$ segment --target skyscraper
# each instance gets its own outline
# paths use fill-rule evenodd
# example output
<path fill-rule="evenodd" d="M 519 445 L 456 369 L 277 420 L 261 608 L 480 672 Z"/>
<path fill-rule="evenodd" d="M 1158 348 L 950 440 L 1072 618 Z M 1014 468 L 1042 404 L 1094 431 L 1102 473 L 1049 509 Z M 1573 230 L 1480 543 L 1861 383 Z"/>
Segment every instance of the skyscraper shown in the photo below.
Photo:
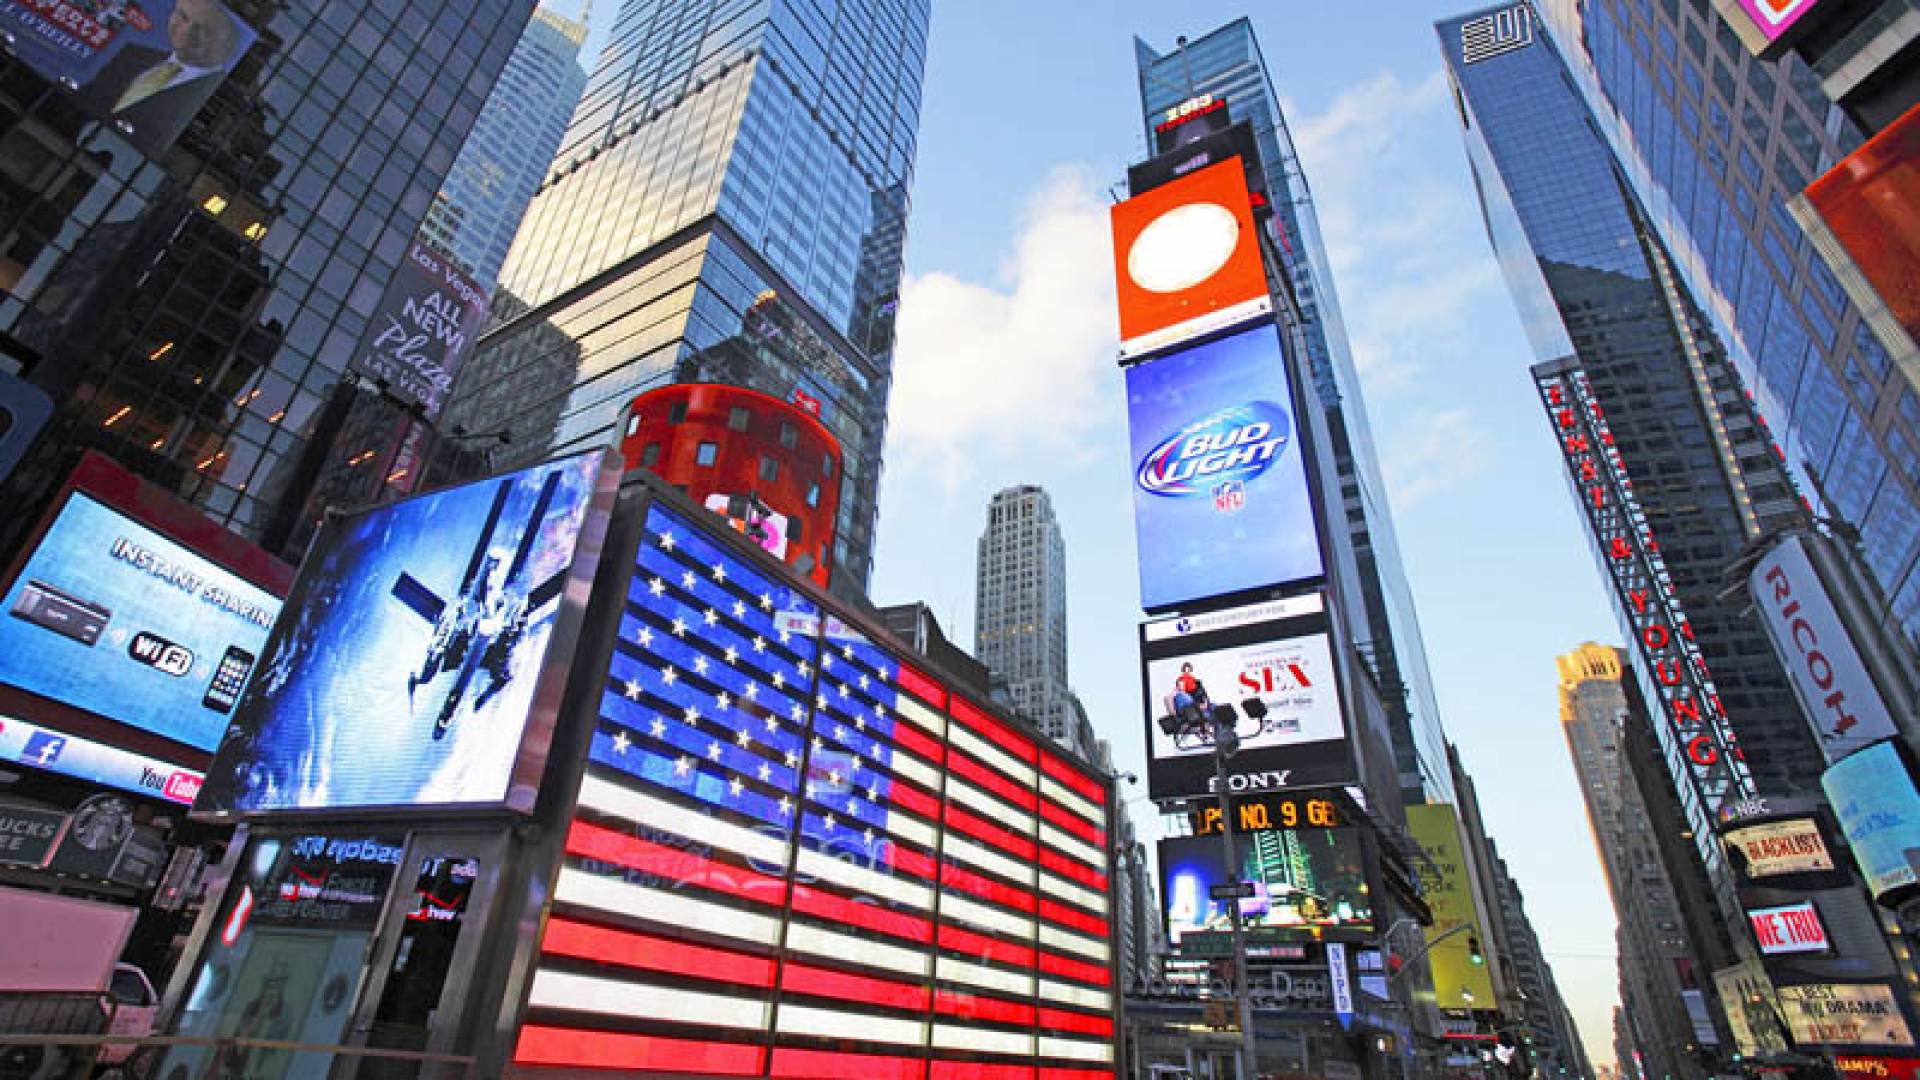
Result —
<path fill-rule="evenodd" d="M 999 490 L 990 500 L 987 525 L 977 544 L 975 656 L 1005 683 L 1017 710 L 1053 739 L 1091 757 L 1094 752 L 1092 732 L 1083 709 L 1069 687 L 1067 661 L 1066 557 L 1064 540 L 1047 492 L 1038 486 L 1024 485 Z"/>
<path fill-rule="evenodd" d="M 1808 786 L 1820 762 L 1779 663 L 1760 627 L 1723 596 L 1726 568 L 1756 538 L 1801 519 L 1803 511 L 1725 352 L 1689 297 L 1590 123 L 1553 45 L 1534 33 L 1526 6 L 1502 8 L 1438 24 L 1443 54 L 1459 96 L 1468 153 L 1492 239 L 1539 360 L 1534 375 L 1604 572 L 1611 578 L 1618 616 L 1639 662 L 1633 665 L 1669 753 L 1703 860 L 1724 885 L 1725 860 L 1712 837 L 1712 816 L 1723 802 L 1754 790 L 1785 794 Z"/>
<path fill-rule="evenodd" d="M 144 150 L 117 128 L 87 119 L 74 95 L 13 52 L 0 56 L 0 123 L 8 191 L 0 211 L 0 371 L 22 371 L 60 404 L 36 451 L 5 484 L 9 520 L 0 530 L 0 548 L 11 548 L 83 448 L 95 448 L 195 505 L 216 523 L 284 551 L 288 516 L 306 502 L 301 462 L 369 320 L 530 13 L 533 0 L 417 0 L 369 5 L 231 0 L 250 44 L 169 146 Z"/>
<path fill-rule="evenodd" d="M 1540 1076 L 1592 1077 L 1591 1065 L 1526 910 L 1522 891 L 1510 873 L 1506 861 L 1497 854 L 1497 843 L 1493 860 L 1498 896 L 1498 915 L 1505 924 L 1511 963 L 1522 1002 L 1526 1039 Z"/>
<path fill-rule="evenodd" d="M 1708 1017 L 1698 974 L 1707 967 L 1691 948 L 1677 894 L 1667 876 L 1649 813 L 1626 763 L 1623 724 L 1645 722 L 1630 710 L 1622 679 L 1626 677 L 1622 650 L 1588 643 L 1558 658 L 1561 722 L 1587 807 L 1588 817 L 1619 923 L 1618 942 L 1620 995 L 1629 1039 L 1652 1074 L 1684 1080 L 1708 1075 L 1700 1059 L 1681 1050 L 1712 1035 L 1711 1023 L 1698 1032 L 1693 1017 Z"/>
<path fill-rule="evenodd" d="M 1401 788 L 1415 801 L 1450 801 L 1450 778 L 1439 711 L 1379 469 L 1358 375 L 1352 357 L 1312 196 L 1250 21 L 1243 17 L 1164 53 L 1135 39 L 1144 125 L 1151 146 L 1155 127 L 1183 103 L 1206 94 L 1225 101 L 1231 118 L 1251 123 L 1280 235 L 1274 243 L 1288 253 L 1285 272 L 1301 313 L 1304 359 L 1330 434 L 1341 507 L 1329 519 L 1345 523 L 1351 543 L 1334 546 L 1343 563 L 1340 576 L 1356 583 L 1355 639 L 1388 710 Z"/>
<path fill-rule="evenodd" d="M 1911 361 L 1892 355 L 1798 225 L 1786 204 L 1863 140 L 1855 121 L 1826 97 L 1818 74 L 1793 52 L 1773 61 L 1757 59 L 1707 0 L 1665 5 L 1638 0 L 1544 0 L 1538 11 L 1567 63 L 1581 96 L 1575 105 L 1596 121 L 1655 234 L 1760 405 L 1793 467 L 1821 481 L 1815 497 L 1861 532 L 1861 550 L 1888 601 L 1885 618 L 1910 641 L 1920 642 L 1920 380 Z M 1873 16 L 1893 26 L 1903 5 L 1896 2 Z"/>
<path fill-rule="evenodd" d="M 441 250 L 450 254 L 485 287 L 492 287 L 528 205 L 552 161 L 587 79 L 578 57 L 588 26 L 546 8 L 536 9 L 423 222 L 422 234 Z"/>
<path fill-rule="evenodd" d="M 835 588 L 863 592 L 870 570 L 904 224 L 912 172 L 929 15 L 928 0 L 809 4 L 785 0 L 747 9 L 719 0 L 626 0 L 546 179 L 536 194 L 502 271 L 493 320 L 444 418 L 468 432 L 506 437 L 495 465 L 603 442 L 637 393 L 667 383 L 725 383 L 756 390 L 813 412 L 838 439 L 846 456 L 833 561 Z"/>

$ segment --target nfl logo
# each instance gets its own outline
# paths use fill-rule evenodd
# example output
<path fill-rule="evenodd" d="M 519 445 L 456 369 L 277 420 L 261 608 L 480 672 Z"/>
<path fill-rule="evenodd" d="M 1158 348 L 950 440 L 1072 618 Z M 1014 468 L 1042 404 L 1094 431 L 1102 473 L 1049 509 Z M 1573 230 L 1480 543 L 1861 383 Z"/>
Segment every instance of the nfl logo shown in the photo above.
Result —
<path fill-rule="evenodd" d="M 1213 490 L 1214 509 L 1219 513 L 1233 513 L 1243 508 L 1246 500 L 1244 483 L 1238 480 L 1225 482 Z"/>

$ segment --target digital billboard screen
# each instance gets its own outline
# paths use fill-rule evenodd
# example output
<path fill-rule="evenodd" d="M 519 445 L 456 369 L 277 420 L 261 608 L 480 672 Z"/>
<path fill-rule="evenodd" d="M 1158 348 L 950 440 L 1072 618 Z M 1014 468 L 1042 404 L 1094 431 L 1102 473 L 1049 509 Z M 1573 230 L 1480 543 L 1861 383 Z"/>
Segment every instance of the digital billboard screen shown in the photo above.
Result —
<path fill-rule="evenodd" d="M 72 493 L 0 600 L 0 682 L 204 750 L 217 746 L 281 606 L 276 596 L 86 494 Z"/>
<path fill-rule="evenodd" d="M 1827 769 L 1820 781 L 1870 893 L 1883 903 L 1895 892 L 1908 893 L 1920 879 L 1920 794 L 1896 742 L 1888 741 L 1863 749 Z"/>
<path fill-rule="evenodd" d="M 1244 928 L 1252 933 L 1249 944 L 1310 938 L 1327 931 L 1368 931 L 1374 923 L 1363 845 L 1355 828 L 1276 830 L 1235 836 L 1234 843 L 1241 862 L 1238 880 L 1252 883 L 1254 896 L 1239 901 Z M 1159 856 L 1170 940 L 1179 946 L 1187 935 L 1231 932 L 1228 900 L 1213 898 L 1213 889 L 1237 879 L 1225 871 L 1227 860 L 1221 836 L 1177 837 L 1160 841 Z"/>
<path fill-rule="evenodd" d="M 84 111 L 108 123 L 148 156 L 163 155 L 256 39 L 256 31 L 217 0 L 11 0 L 0 4 L 0 33 L 6 36 L 7 50 L 41 75 L 62 85 Z"/>
<path fill-rule="evenodd" d="M 1111 213 L 1122 356 L 1139 357 L 1200 335 L 1228 328 L 1273 310 L 1243 159 L 1235 156 L 1199 168 L 1114 206 Z"/>
<path fill-rule="evenodd" d="M 595 451 L 355 514 L 329 523 L 317 539 L 260 662 L 259 674 L 209 772 L 194 812 L 219 817 L 273 812 L 460 805 L 530 809 L 565 671 L 547 663 L 550 650 L 564 658 L 573 644 L 561 635 L 568 581 L 591 573 L 618 469 L 603 470 L 603 455 Z"/>
<path fill-rule="evenodd" d="M 1911 208 L 1920 203 L 1920 105 L 1914 105 L 1807 187 L 1803 197 L 1790 204 L 1796 216 L 1809 230 L 1821 255 L 1833 265 L 1844 288 L 1867 313 L 1886 312 L 1884 319 L 1876 314 L 1870 323 L 1895 322 L 1911 341 L 1920 343 L 1920 226 L 1915 225 Z M 1889 327 L 1882 340 L 1900 336 Z"/>
<path fill-rule="evenodd" d="M 1142 607 L 1151 612 L 1260 587 L 1317 579 L 1324 574 L 1323 558 L 1286 365 L 1275 328 L 1265 325 L 1126 369 L 1136 531 Z"/>
<path fill-rule="evenodd" d="M 1755 879 L 1794 874 L 1834 871 L 1835 866 L 1816 819 L 1804 817 L 1744 826 L 1725 831 L 1721 837 L 1746 878 Z"/>
<path fill-rule="evenodd" d="M 1230 789 L 1237 793 L 1334 786 L 1356 781 L 1332 655 L 1324 603 L 1316 595 L 1244 607 L 1199 618 L 1173 618 L 1147 622 L 1141 629 L 1151 797 L 1163 800 L 1212 793 L 1215 784 L 1214 723 L 1230 719 L 1240 747 L 1225 765 Z"/>

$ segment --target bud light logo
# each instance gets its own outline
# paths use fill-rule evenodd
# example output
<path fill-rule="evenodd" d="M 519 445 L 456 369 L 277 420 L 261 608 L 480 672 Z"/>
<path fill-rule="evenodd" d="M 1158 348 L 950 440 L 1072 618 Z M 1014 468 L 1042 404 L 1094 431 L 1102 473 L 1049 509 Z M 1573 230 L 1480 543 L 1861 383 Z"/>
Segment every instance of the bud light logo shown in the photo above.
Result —
<path fill-rule="evenodd" d="M 1289 414 L 1271 401 L 1254 401 L 1215 413 L 1189 425 L 1157 446 L 1143 458 L 1135 475 L 1139 487 L 1152 494 L 1169 497 L 1213 494 L 1223 511 L 1236 510 L 1245 504 L 1245 484 L 1266 472 L 1283 454 L 1292 434 Z"/>

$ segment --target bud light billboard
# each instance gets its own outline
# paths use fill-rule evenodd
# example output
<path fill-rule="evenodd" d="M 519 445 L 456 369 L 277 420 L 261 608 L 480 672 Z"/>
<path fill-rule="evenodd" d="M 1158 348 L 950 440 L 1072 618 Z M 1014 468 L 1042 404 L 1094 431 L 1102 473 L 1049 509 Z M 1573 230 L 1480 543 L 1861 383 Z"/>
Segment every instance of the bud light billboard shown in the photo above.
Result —
<path fill-rule="evenodd" d="M 1283 354 L 1275 328 L 1267 324 L 1126 369 L 1142 606 L 1150 612 L 1258 588 L 1322 577 L 1323 561 Z"/>
<path fill-rule="evenodd" d="M 219 820 L 293 812 L 455 807 L 532 809 L 612 501 L 620 471 L 606 454 L 591 451 L 332 520 L 316 539 L 194 806 L 195 815 Z"/>

